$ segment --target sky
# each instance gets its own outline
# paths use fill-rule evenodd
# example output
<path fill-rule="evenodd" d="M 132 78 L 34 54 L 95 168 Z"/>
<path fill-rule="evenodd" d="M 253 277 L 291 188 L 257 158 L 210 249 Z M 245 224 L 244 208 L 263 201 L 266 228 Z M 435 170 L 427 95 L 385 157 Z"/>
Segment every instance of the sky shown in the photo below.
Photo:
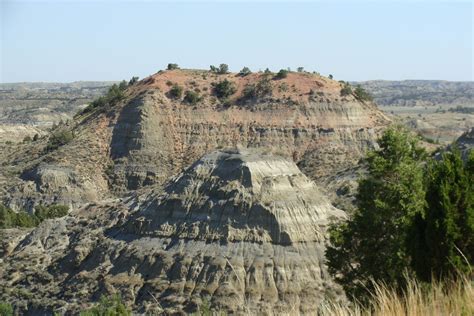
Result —
<path fill-rule="evenodd" d="M 473 81 L 473 1 L 332 1 L 217 1 L 209 2 L 187 1 L 114 1 L 110 0 L 92 1 L 40 1 L 0 0 L 0 82 L 67 82 L 85 80 L 120 80 L 138 76 L 142 78 L 165 68 L 168 63 L 177 63 L 183 68 L 209 69 L 209 65 L 228 64 L 233 72 L 247 66 L 254 71 L 269 68 L 274 71 L 288 67 L 295 69 L 300 66 L 309 71 L 316 71 L 324 75 L 332 74 L 337 80 L 392 80 L 415 79 L 465 81 Z"/>

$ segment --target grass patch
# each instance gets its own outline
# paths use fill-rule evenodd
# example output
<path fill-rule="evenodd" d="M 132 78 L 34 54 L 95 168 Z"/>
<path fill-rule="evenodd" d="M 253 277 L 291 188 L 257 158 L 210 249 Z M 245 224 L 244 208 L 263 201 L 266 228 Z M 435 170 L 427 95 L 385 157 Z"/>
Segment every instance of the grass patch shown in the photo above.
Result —
<path fill-rule="evenodd" d="M 405 291 L 399 292 L 383 284 L 374 284 L 374 290 L 368 305 L 362 305 L 358 303 L 354 303 L 351 305 L 343 305 L 339 303 L 326 302 L 322 303 L 318 311 L 318 315 L 349 315 L 353 316 L 378 315 L 394 316 L 407 315 L 413 316 L 436 315 L 458 315 L 463 316 L 474 315 L 474 294 L 473 281 L 465 275 L 460 277 L 455 281 L 434 282 L 430 284 L 422 283 L 414 279 L 407 280 L 407 285 Z"/>

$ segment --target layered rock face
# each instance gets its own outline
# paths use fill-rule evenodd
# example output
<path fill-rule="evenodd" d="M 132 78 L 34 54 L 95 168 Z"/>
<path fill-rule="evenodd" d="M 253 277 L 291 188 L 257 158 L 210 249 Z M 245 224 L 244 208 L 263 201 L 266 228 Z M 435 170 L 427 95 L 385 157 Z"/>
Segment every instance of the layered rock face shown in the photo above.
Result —
<path fill-rule="evenodd" d="M 46 151 L 47 139 L 41 140 L 14 153 L 3 162 L 9 169 L 0 170 L 0 180 L 18 172 L 21 179 L 6 179 L 12 186 L 6 188 L 2 198 L 10 206 L 19 208 L 38 203 L 38 195 L 46 202 L 62 203 L 77 207 L 86 202 L 97 201 L 107 197 L 126 194 L 130 191 L 154 184 L 162 185 L 170 177 L 179 173 L 199 157 L 216 149 L 228 147 L 262 148 L 291 159 L 313 180 L 324 179 L 340 170 L 354 166 L 367 149 L 375 147 L 377 133 L 390 122 L 373 103 L 359 101 L 352 94 L 341 96 L 341 83 L 309 73 L 290 73 L 287 78 L 278 79 L 266 74 L 251 74 L 243 77 L 235 74 L 212 74 L 206 71 L 177 70 L 160 72 L 128 88 L 123 99 L 106 107 L 79 116 L 66 127 L 74 132 L 75 138 L 69 143 L 52 152 Z M 226 80 L 235 87 L 234 93 L 225 98 L 217 98 L 216 85 Z M 171 90 L 177 85 L 187 93 L 192 92 L 198 95 L 197 102 L 191 103 L 184 97 L 171 96 Z M 248 93 L 249 89 L 260 91 L 263 84 L 266 88 L 265 93 Z"/>
<path fill-rule="evenodd" d="M 333 283 L 326 270 L 324 255 L 328 223 L 344 218 L 344 212 L 333 207 L 315 184 L 306 177 L 291 160 L 253 150 L 240 149 L 212 152 L 196 162 L 182 174 L 172 180 L 162 189 L 150 190 L 137 197 L 88 207 L 73 212 L 72 216 L 43 223 L 7 254 L 1 263 L 0 276 L 6 286 L 1 291 L 1 297 L 9 296 L 5 291 L 27 291 L 38 305 L 34 311 L 52 309 L 77 311 L 83 303 L 96 299 L 101 294 L 120 293 L 127 303 L 133 303 L 139 311 L 193 312 L 207 299 L 217 309 L 229 312 L 257 314 L 313 314 L 324 298 L 342 297 L 342 291 Z M 22 273 L 15 273 L 21 267 Z"/>
<path fill-rule="evenodd" d="M 114 127 L 110 151 L 114 164 L 114 183 L 116 187 L 131 190 L 152 183 L 161 183 L 170 176 L 177 173 L 199 157 L 217 148 L 232 146 L 264 148 L 294 160 L 312 180 L 330 175 L 336 170 L 353 166 L 368 148 L 374 148 L 377 132 L 390 122 L 372 103 L 360 102 L 351 95 L 340 97 L 341 83 L 310 74 L 289 74 L 287 79 L 269 80 L 273 90 L 267 95 L 249 100 L 244 98 L 244 88 L 263 80 L 264 74 L 254 74 L 244 77 L 239 77 L 232 74 L 203 79 L 205 72 L 175 71 L 159 73 L 145 80 L 136 89 L 135 97 L 122 108 Z M 168 97 L 169 84 L 177 84 L 191 91 L 201 91 L 202 99 L 195 106 Z M 226 80 L 234 82 L 237 92 L 223 103 L 211 95 L 213 84 Z"/>
<path fill-rule="evenodd" d="M 343 217 L 343 212 L 331 207 L 326 199 L 293 162 L 277 156 L 262 156 L 252 151 L 242 149 L 237 151 L 213 152 L 197 162 L 183 175 L 165 189 L 165 194 L 153 200 L 140 211 L 140 216 L 129 229 L 135 234 L 157 237 L 176 237 L 186 239 L 199 239 L 205 241 L 218 241 L 223 239 L 229 242 L 264 242 L 285 245 L 302 242 L 319 242 L 325 238 L 321 235 L 330 217 Z"/>

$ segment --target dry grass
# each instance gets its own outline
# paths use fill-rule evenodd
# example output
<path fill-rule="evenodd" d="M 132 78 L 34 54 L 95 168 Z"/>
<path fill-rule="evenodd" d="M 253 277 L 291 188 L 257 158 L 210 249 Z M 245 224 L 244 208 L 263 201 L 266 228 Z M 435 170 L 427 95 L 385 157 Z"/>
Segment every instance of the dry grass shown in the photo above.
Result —
<path fill-rule="evenodd" d="M 405 315 L 410 316 L 427 315 L 431 316 L 442 315 L 456 315 L 469 316 L 474 315 L 474 280 L 464 277 L 456 282 L 448 282 L 434 283 L 428 286 L 423 286 L 419 282 L 412 280 L 409 281 L 408 287 L 404 294 L 400 295 L 391 289 L 383 285 L 376 285 L 370 305 L 366 308 L 356 304 L 349 306 L 344 306 L 339 304 L 325 303 L 321 306 L 319 315 L 330 315 L 341 316 L 352 315 L 356 316 L 369 315 L 379 315 L 398 316 Z"/>

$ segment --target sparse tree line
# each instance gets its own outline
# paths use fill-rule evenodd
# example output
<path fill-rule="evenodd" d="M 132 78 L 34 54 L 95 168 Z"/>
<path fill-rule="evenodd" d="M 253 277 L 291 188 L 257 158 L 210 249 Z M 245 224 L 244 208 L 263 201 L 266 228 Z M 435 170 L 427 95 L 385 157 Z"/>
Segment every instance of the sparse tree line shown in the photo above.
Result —
<path fill-rule="evenodd" d="M 472 263 L 474 259 L 474 153 L 473 149 L 464 162 L 456 146 L 435 157 L 430 157 L 418 144 L 418 137 L 411 134 L 400 127 L 387 129 L 379 141 L 380 149 L 369 153 L 366 160 L 368 175 L 359 180 L 357 199 L 357 208 L 351 219 L 331 228 L 331 245 L 327 250 L 326 255 L 330 272 L 343 287 L 348 295 L 360 301 L 370 296 L 374 289 L 374 283 L 383 284 L 400 291 L 404 290 L 407 280 L 415 278 L 423 282 L 441 281 L 472 273 Z"/>
<path fill-rule="evenodd" d="M 244 88 L 243 93 L 240 99 L 241 102 L 252 99 L 260 98 L 271 94 L 272 86 L 270 76 L 275 80 L 279 80 L 287 78 L 289 73 L 291 73 L 291 69 L 281 69 L 276 73 L 271 72 L 267 67 L 263 72 L 259 71 L 265 75 L 255 84 L 247 84 Z M 353 95 L 358 101 L 373 101 L 373 97 L 364 89 L 359 85 L 353 89 L 349 82 L 340 81 L 341 85 L 340 95 L 343 97 Z M 225 79 L 214 85 L 213 93 L 221 100 L 228 101 L 228 98 L 236 92 L 235 86 L 229 80 Z M 211 65 L 209 72 L 218 75 L 229 74 L 229 68 L 227 64 L 221 64 L 218 66 Z M 187 91 L 183 101 L 193 105 L 202 100 L 197 92 Z M 181 99 L 183 94 L 183 88 L 175 83 L 167 94 L 174 99 Z M 244 77 L 253 74 L 249 67 L 243 67 L 237 74 L 237 76 Z M 175 70 L 180 69 L 177 63 L 169 63 L 166 70 Z M 303 67 L 298 67 L 296 72 L 301 73 L 306 72 Z M 331 73 L 327 78 L 334 79 Z M 313 72 L 315 74 L 319 75 L 319 73 Z"/>
<path fill-rule="evenodd" d="M 98 98 L 92 102 L 87 107 L 76 115 L 83 115 L 95 111 L 105 112 L 118 102 L 125 98 L 125 90 L 130 86 L 135 85 L 138 81 L 139 77 L 132 77 L 128 83 L 124 80 L 118 84 L 115 84 L 110 87 L 106 95 Z M 274 80 L 286 79 L 291 72 L 291 68 L 281 69 L 276 73 L 271 72 L 267 67 L 263 73 L 264 76 L 255 84 L 248 84 L 244 87 L 242 95 L 238 101 L 243 102 L 248 100 L 260 98 L 271 94 L 272 88 L 270 77 Z M 182 101 L 187 104 L 194 105 L 203 100 L 198 89 L 184 91 L 183 87 L 176 83 L 169 82 L 170 89 L 167 93 L 169 98 Z M 234 82 L 225 79 L 213 84 L 213 94 L 225 104 L 229 102 L 228 98 L 237 92 Z M 359 86 L 353 90 L 349 84 L 341 81 L 342 85 L 341 90 L 341 96 L 354 95 L 355 98 L 361 101 L 371 101 L 372 99 L 369 93 Z M 218 66 L 210 65 L 209 72 L 216 75 L 222 75 L 230 73 L 228 64 L 221 64 Z M 244 77 L 253 74 L 249 67 L 243 67 L 236 75 Z M 166 68 L 169 71 L 181 69 L 177 63 L 169 63 Z M 302 66 L 297 68 L 297 73 L 307 73 Z M 331 74 L 327 77 L 332 80 L 333 76 Z M 312 74 L 320 75 L 316 71 Z M 53 144 L 51 148 L 57 146 Z"/>
<path fill-rule="evenodd" d="M 237 102 L 244 102 L 265 97 L 271 95 L 273 87 L 272 80 L 279 80 L 287 78 L 292 69 L 281 69 L 276 73 L 271 72 L 267 67 L 263 73 L 259 80 L 255 83 L 249 83 L 244 86 L 242 93 Z M 176 83 L 168 82 L 170 89 L 167 93 L 168 97 L 177 100 L 181 100 L 185 103 L 194 105 L 202 100 L 202 97 L 199 93 L 198 89 L 184 91 L 184 88 Z M 237 88 L 233 82 L 227 79 L 224 79 L 220 81 L 212 84 L 212 93 L 224 104 L 229 104 L 229 98 L 237 92 Z M 211 65 L 208 72 L 218 75 L 229 74 L 229 66 L 226 64 L 221 64 L 218 66 Z M 253 74 L 249 67 L 243 67 L 236 75 L 240 77 L 244 77 Z M 179 65 L 175 63 L 169 63 L 166 70 L 175 70 L 180 69 Z M 287 91 L 287 85 L 282 83 L 279 87 L 279 91 Z M 305 72 L 303 67 L 298 67 L 296 71 L 300 73 Z M 330 74 L 328 78 L 332 79 L 334 77 Z M 352 88 L 349 93 L 352 94 Z"/>
<path fill-rule="evenodd" d="M 137 84 L 139 77 L 134 76 L 130 79 L 128 83 L 124 79 L 118 84 L 114 84 L 108 89 L 107 94 L 96 99 L 92 102 L 77 115 L 83 115 L 96 110 L 105 111 L 115 104 L 121 100 L 125 98 L 125 90 L 130 86 Z"/>

